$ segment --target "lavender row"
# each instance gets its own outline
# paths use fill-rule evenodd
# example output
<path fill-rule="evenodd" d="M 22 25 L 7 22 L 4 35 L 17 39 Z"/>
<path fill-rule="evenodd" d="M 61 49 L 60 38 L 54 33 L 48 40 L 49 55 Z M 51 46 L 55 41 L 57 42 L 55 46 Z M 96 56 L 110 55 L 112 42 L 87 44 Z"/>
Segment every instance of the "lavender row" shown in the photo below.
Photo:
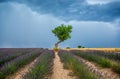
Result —
<path fill-rule="evenodd" d="M 108 68 L 113 69 L 111 70 L 119 74 L 120 74 L 120 65 L 119 61 L 117 62 L 118 61 L 114 61 L 110 59 L 97 55 L 93 53 L 88 53 L 79 51 L 75 51 L 73 52 L 72 50 L 72 53 L 83 58 L 87 60 L 95 63 L 100 66 L 104 68 Z"/>
<path fill-rule="evenodd" d="M 91 50 L 93 51 L 88 50 L 82 51 L 84 50 L 71 50 L 71 52 L 81 52 L 88 53 L 99 56 L 107 58 L 114 60 L 120 61 L 120 52 L 111 52 L 103 51 Z"/>
<path fill-rule="evenodd" d="M 49 76 L 51 74 L 53 62 L 52 63 L 54 56 L 54 52 L 51 50 L 45 50 L 39 57 L 38 61 L 34 64 L 33 68 L 31 68 L 31 69 L 24 77 L 24 79 L 45 79 L 49 78 L 48 74 Z"/>
<path fill-rule="evenodd" d="M 1 51 L 0 55 L 1 53 L 0 60 L 0 67 L 5 63 L 20 56 L 35 50 L 37 49 L 27 49 L 29 48 L 25 49 L 15 49 L 11 48 L 13 49 L 4 49 L 4 52 L 1 48 L 0 53 Z M 6 50 L 8 51 L 5 51 Z"/>
<path fill-rule="evenodd" d="M 0 79 L 5 79 L 6 77 L 7 76 L 13 73 L 20 68 L 34 60 L 35 58 L 41 54 L 40 50 L 36 50 L 34 51 L 33 51 L 24 55 L 20 56 L 15 59 L 10 61 L 10 62 L 4 64 L 0 70 Z"/>
<path fill-rule="evenodd" d="M 64 68 L 68 69 L 73 71 L 73 74 L 77 76 L 78 78 L 75 79 L 100 79 L 98 75 L 95 74 L 88 70 L 86 66 L 73 56 L 74 55 L 69 52 L 70 51 L 61 50 L 59 51 L 59 55 L 61 59 L 61 60 L 64 64 Z"/>
<path fill-rule="evenodd" d="M 36 49 L 26 48 L 0 48 L 0 58 L 4 56 L 10 55 L 14 53 L 25 52 L 29 52 L 33 50 L 34 50 Z"/>

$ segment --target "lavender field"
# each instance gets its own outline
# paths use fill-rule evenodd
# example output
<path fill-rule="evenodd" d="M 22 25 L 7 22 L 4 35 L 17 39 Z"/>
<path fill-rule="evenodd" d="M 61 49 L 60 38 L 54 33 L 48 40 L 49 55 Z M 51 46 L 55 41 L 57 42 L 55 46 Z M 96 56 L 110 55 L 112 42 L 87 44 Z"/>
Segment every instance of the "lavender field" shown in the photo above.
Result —
<path fill-rule="evenodd" d="M 0 79 L 120 79 L 120 0 L 0 0 Z"/>
<path fill-rule="evenodd" d="M 7 79 L 17 79 L 18 77 L 14 75 L 14 73 L 19 72 L 20 69 L 25 67 L 27 64 L 29 64 L 32 62 L 37 58 L 37 61 L 34 64 L 32 64 L 33 65 L 32 68 L 30 70 L 31 70 L 30 72 L 32 72 L 32 69 L 33 69 L 33 72 L 35 68 L 37 68 L 38 65 L 39 67 L 42 65 L 42 67 L 45 67 L 45 68 L 38 68 L 41 69 L 42 71 L 38 70 L 38 72 L 36 71 L 34 73 L 32 73 L 33 74 L 33 77 L 32 77 L 32 75 L 29 76 L 29 74 L 32 74 L 28 72 L 21 72 L 27 74 L 25 75 L 25 79 L 30 79 L 31 78 L 31 79 L 35 79 L 33 78 L 36 75 L 36 79 L 38 77 L 37 74 L 42 74 L 40 75 L 40 78 L 43 78 L 44 76 L 43 74 L 50 73 L 51 72 L 51 68 L 50 68 L 52 64 L 51 61 L 52 61 L 54 55 L 53 55 L 53 51 L 52 50 L 48 50 L 48 49 L 42 49 L 42 48 L 2 48 L 0 49 L 0 79 L 6 79 L 7 78 Z M 48 65 L 48 63 L 51 64 L 51 65 Z M 34 74 L 37 73 L 37 74 Z M 47 59 L 45 60 L 45 59 Z M 43 66 L 43 65 L 45 65 Z M 29 77 L 31 77 L 29 78 Z M 44 58 L 45 57 L 45 58 Z M 47 70 L 46 69 L 47 69 Z M 24 70 L 23 70 L 24 71 Z M 13 74 L 13 75 L 12 74 Z M 22 78 L 23 78 L 23 77 Z"/>
<path fill-rule="evenodd" d="M 118 51 L 110 51 L 92 50 L 86 50 L 88 49 L 83 50 L 69 49 L 62 49 L 57 52 L 57 53 L 53 50 L 52 49 L 34 48 L 1 48 L 0 51 L 0 79 L 55 79 L 59 78 L 66 79 L 120 79 L 120 52 Z M 63 69 L 62 68 L 62 66 L 60 67 L 59 68 L 59 64 L 63 64 Z M 56 59 L 59 58 L 59 61 Z M 70 72 L 71 74 L 70 76 L 69 74 Z M 66 72 L 68 73 L 67 75 Z M 62 70 L 60 70 L 61 68 Z M 65 77 L 65 73 L 66 75 Z M 59 63 L 60 62 L 62 63 Z"/>

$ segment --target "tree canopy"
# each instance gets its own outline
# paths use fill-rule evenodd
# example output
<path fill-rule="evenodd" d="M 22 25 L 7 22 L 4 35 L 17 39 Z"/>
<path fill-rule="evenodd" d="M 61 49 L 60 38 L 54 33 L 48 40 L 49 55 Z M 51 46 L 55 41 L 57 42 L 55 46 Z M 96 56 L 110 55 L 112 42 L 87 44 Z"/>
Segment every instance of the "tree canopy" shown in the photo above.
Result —
<path fill-rule="evenodd" d="M 56 35 L 59 40 L 60 42 L 61 40 L 61 42 L 70 38 L 71 38 L 70 34 L 72 31 L 72 26 L 70 25 L 66 26 L 68 25 L 61 24 L 61 25 L 57 27 L 53 30 L 52 29 L 52 33 L 54 33 L 55 37 Z"/>
<path fill-rule="evenodd" d="M 56 44 L 55 42 L 55 48 L 58 48 L 58 44 L 70 38 L 71 38 L 70 32 L 71 34 L 72 30 L 72 26 L 71 25 L 67 25 L 61 24 L 61 25 L 53 29 L 52 32 L 58 39 L 59 40 Z"/>

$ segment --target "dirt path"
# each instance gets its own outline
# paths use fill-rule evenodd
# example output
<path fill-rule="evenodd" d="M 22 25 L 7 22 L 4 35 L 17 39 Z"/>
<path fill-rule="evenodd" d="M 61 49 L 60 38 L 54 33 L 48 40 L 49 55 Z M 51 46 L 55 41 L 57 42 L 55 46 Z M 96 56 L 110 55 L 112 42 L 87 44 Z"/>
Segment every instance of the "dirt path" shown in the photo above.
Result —
<path fill-rule="evenodd" d="M 34 61 L 20 69 L 15 73 L 7 77 L 6 79 L 23 79 L 23 77 L 28 71 L 29 73 L 29 70 L 32 66 L 33 68 L 33 66 L 37 61 L 39 58 L 38 56 L 37 58 L 33 60 Z"/>
<path fill-rule="evenodd" d="M 53 69 L 53 73 L 51 79 L 74 79 L 76 78 L 68 75 L 71 73 L 71 71 L 67 70 L 66 71 L 63 67 L 63 64 L 61 63 L 60 58 L 58 55 L 58 52 L 55 52 L 55 56 Z"/>
<path fill-rule="evenodd" d="M 82 63 L 92 72 L 98 75 L 99 77 L 100 75 L 100 79 L 120 79 L 120 75 L 114 72 L 109 68 L 105 68 L 99 67 L 96 65 L 94 64 L 96 63 L 90 62 L 78 56 L 74 55 L 72 55 L 76 58 Z"/>

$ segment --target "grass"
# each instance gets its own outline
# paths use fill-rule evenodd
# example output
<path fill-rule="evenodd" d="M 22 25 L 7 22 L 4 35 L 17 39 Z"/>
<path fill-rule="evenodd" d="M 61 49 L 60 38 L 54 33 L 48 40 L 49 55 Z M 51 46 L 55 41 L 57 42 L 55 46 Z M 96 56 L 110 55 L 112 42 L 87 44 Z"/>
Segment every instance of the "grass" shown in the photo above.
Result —
<path fill-rule="evenodd" d="M 75 75 L 80 79 L 98 79 L 98 77 L 94 74 L 89 71 L 88 70 L 86 67 L 75 58 L 70 54 L 65 52 L 60 52 L 59 55 L 61 59 L 61 60 L 64 64 L 64 67 L 73 71 L 74 75 Z"/>
<path fill-rule="evenodd" d="M 24 79 L 45 79 L 45 77 L 47 77 L 51 72 L 51 67 L 53 63 L 50 63 L 54 60 L 53 59 L 54 56 L 52 51 L 52 53 L 48 52 L 44 52 L 46 53 L 41 53 L 43 54 L 39 57 L 39 61 L 37 61 L 37 62 L 34 66 L 29 72 L 27 75 L 25 75 Z"/>
<path fill-rule="evenodd" d="M 115 72 L 120 74 L 120 63 L 116 63 L 112 62 L 114 63 L 111 65 L 112 70 Z"/>
<path fill-rule="evenodd" d="M 102 67 L 106 68 L 110 68 L 115 72 L 120 74 L 120 63 L 113 61 L 107 58 L 95 55 L 90 53 L 78 52 L 74 52 L 75 55 L 79 56 L 88 60 L 96 63 Z"/>

